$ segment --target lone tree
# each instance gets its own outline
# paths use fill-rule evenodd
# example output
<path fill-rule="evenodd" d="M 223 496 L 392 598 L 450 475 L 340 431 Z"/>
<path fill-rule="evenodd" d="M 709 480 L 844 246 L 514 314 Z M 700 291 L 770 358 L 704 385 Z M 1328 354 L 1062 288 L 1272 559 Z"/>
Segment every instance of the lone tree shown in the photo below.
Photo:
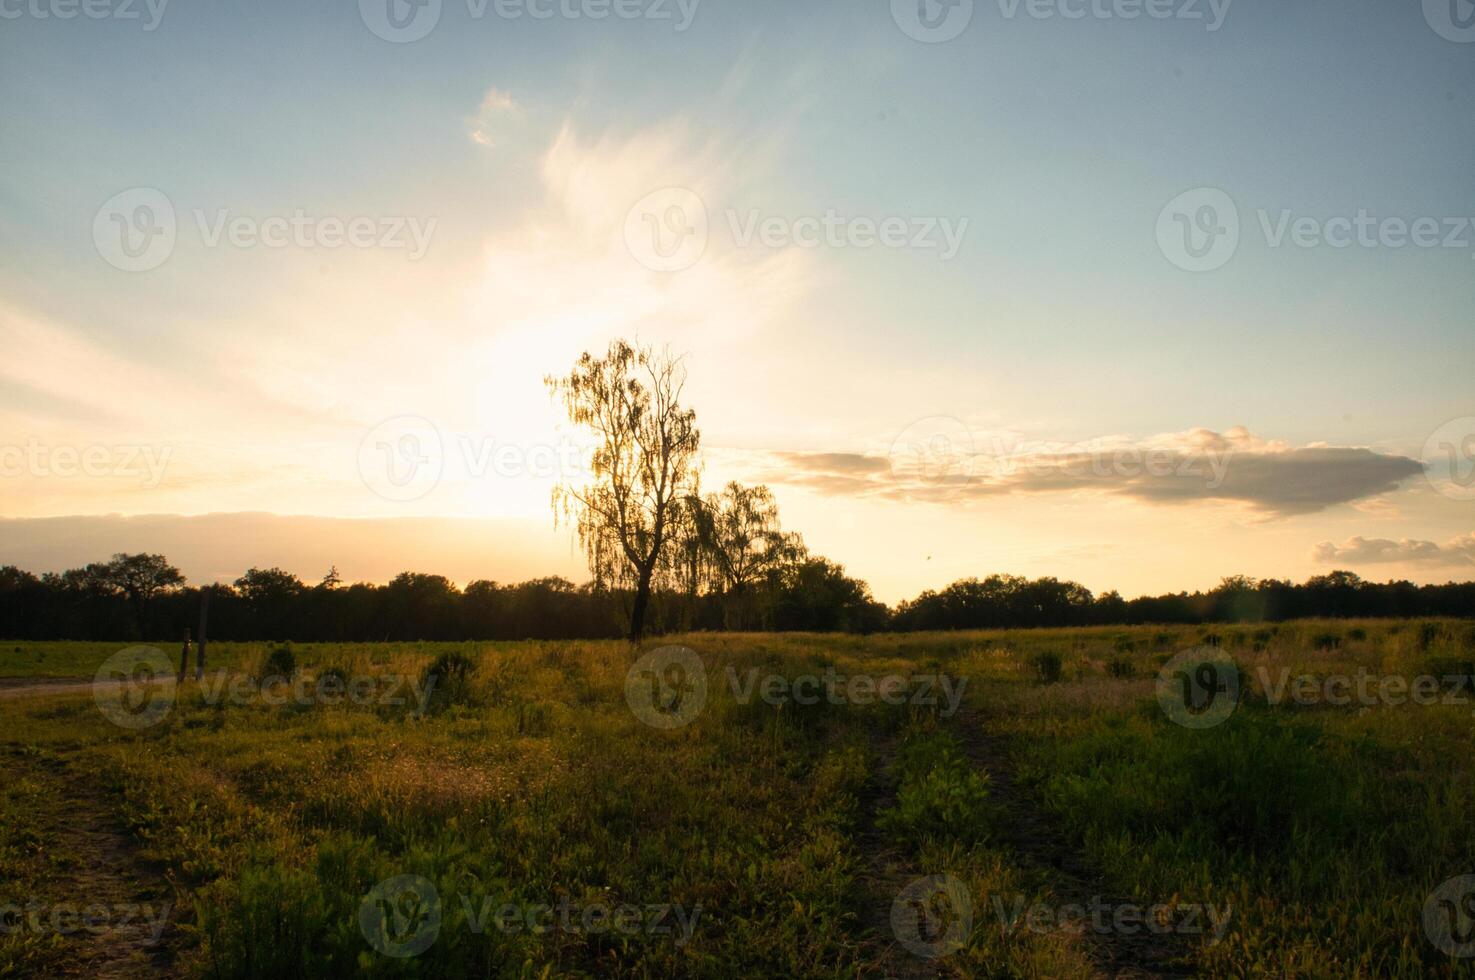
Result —
<path fill-rule="evenodd" d="M 560 485 L 552 492 L 556 520 L 573 520 L 596 584 L 633 590 L 628 637 L 635 643 L 642 637 L 652 588 L 658 573 L 671 565 L 662 559 L 685 501 L 697 493 L 699 435 L 694 412 L 679 403 L 686 376 L 678 358 L 615 339 L 601 359 L 584 352 L 568 377 L 544 379 L 551 392 L 561 399 L 571 421 L 591 430 L 597 441 L 590 480 L 582 486 Z"/>
<path fill-rule="evenodd" d="M 177 588 L 186 581 L 178 569 L 168 563 L 164 556 L 156 554 L 131 554 L 118 553 L 105 565 L 95 570 L 108 587 L 125 595 L 133 609 L 140 639 L 147 639 L 148 609 L 153 598 L 161 592 Z M 91 572 L 96 566 L 89 566 Z"/>

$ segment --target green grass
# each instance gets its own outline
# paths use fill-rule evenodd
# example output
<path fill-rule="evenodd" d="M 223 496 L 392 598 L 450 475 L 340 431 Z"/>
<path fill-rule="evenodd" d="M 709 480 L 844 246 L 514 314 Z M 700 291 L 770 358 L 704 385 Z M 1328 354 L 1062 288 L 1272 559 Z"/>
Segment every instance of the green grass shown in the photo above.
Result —
<path fill-rule="evenodd" d="M 626 674 L 638 654 L 620 643 L 300 644 L 292 648 L 308 689 L 329 675 L 439 679 L 427 712 L 408 704 L 214 702 L 188 683 L 162 723 L 134 731 L 110 724 L 87 694 L 0 701 L 0 748 L 9 776 L 0 790 L 0 901 L 55 896 L 54 854 L 64 843 L 63 770 L 96 786 L 137 843 L 137 860 L 173 887 L 180 912 L 168 945 L 177 973 L 196 976 L 883 976 L 902 958 L 885 924 L 894 882 L 944 873 L 966 884 L 976 915 L 964 948 L 924 967 L 957 976 L 1089 976 L 1090 936 L 1000 928 L 993 897 L 1055 902 L 1059 881 L 1010 852 L 991 773 L 970 753 L 969 724 L 1002 739 L 1026 797 L 1111 890 L 1147 903 L 1228 902 L 1234 913 L 1223 941 L 1189 940 L 1193 969 L 1212 976 L 1471 976 L 1471 961 L 1448 958 L 1421 933 L 1424 896 L 1447 877 L 1475 872 L 1475 773 L 1470 706 L 1308 706 L 1266 704 L 1256 671 L 1412 673 L 1464 653 L 1459 627 L 1369 621 L 1214 627 L 1249 681 L 1245 701 L 1224 725 L 1196 732 L 1168 722 L 1156 704 L 1153 677 L 1173 652 L 1203 642 L 1205 629 L 1166 627 L 849 637 L 822 635 L 700 635 L 680 638 L 706 660 L 707 706 L 690 724 L 666 732 L 641 723 L 626 704 Z M 785 675 L 943 672 L 968 678 L 967 710 L 951 718 L 926 705 L 738 702 L 726 682 L 726 667 Z M 378 882 L 403 874 L 427 879 L 441 899 L 439 933 L 426 951 L 401 959 L 374 950 L 359 923 L 365 897 Z M 503 905 L 564 904 L 576 909 L 671 904 L 697 914 L 688 939 L 640 930 L 500 931 L 485 916 Z M 5 644 L 0 676 L 87 676 L 121 644 Z M 70 938 L 0 934 L 0 976 L 56 972 L 78 961 Z M 266 644 L 211 644 L 211 663 L 245 675 L 262 666 Z M 1036 666 L 1042 653 L 1059 658 L 1059 678 L 1046 683 Z M 893 774 L 879 797 L 877 773 Z"/>

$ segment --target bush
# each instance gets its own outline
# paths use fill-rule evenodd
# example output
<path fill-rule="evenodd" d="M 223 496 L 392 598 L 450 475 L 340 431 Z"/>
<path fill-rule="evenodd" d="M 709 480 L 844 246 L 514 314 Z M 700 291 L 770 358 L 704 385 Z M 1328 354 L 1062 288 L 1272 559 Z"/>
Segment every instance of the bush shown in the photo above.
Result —
<path fill-rule="evenodd" d="M 269 652 L 260 670 L 260 679 L 264 682 L 279 679 L 289 681 L 297 674 L 297 664 L 295 656 L 289 644 L 284 643 L 273 646 Z"/>
<path fill-rule="evenodd" d="M 1116 678 L 1132 678 L 1136 673 L 1134 664 L 1129 660 L 1123 657 L 1111 658 L 1107 665 L 1107 671 L 1110 676 Z"/>
<path fill-rule="evenodd" d="M 442 706 L 467 702 L 469 692 L 469 678 L 475 671 L 476 663 L 464 654 L 454 652 L 440 654 L 424 672 L 422 682 L 429 686 L 431 704 Z"/>
<path fill-rule="evenodd" d="M 1355 642 L 1363 642 L 1367 640 L 1368 634 L 1365 629 L 1359 627 L 1351 629 L 1348 633 L 1348 638 Z"/>
<path fill-rule="evenodd" d="M 1333 650 L 1340 649 L 1342 643 L 1342 639 L 1339 635 L 1328 632 L 1315 635 L 1312 640 L 1313 647 L 1318 650 Z"/>
<path fill-rule="evenodd" d="M 1426 622 L 1420 624 L 1417 636 L 1418 651 L 1427 652 L 1435 642 L 1441 638 L 1443 631 L 1441 625 L 1437 623 Z"/>
<path fill-rule="evenodd" d="M 1059 654 L 1052 652 L 1044 652 L 1034 656 L 1031 660 L 1031 665 L 1034 669 L 1039 680 L 1044 683 L 1053 683 L 1060 680 L 1062 672 L 1062 661 Z"/>

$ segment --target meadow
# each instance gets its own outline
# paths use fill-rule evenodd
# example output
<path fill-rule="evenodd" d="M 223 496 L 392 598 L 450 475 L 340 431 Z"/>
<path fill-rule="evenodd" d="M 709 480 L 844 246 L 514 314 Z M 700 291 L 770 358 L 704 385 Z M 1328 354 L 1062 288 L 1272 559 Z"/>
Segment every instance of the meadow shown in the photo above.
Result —
<path fill-rule="evenodd" d="M 1475 975 L 1475 857 L 1475 760 L 1472 725 L 1475 626 L 1451 620 L 1374 621 L 855 635 L 703 633 L 660 638 L 635 649 L 622 642 L 296 644 L 288 658 L 269 644 L 212 643 L 206 682 L 187 681 L 165 699 L 156 688 L 0 695 L 0 975 L 156 976 L 1075 977 L 1126 975 L 1409 977 Z M 122 644 L 4 643 L 0 678 L 89 678 Z M 1176 711 L 1176 654 L 1202 648 L 1235 668 L 1211 679 L 1238 688 L 1226 717 Z M 163 711 L 121 725 L 101 704 L 150 701 Z"/>

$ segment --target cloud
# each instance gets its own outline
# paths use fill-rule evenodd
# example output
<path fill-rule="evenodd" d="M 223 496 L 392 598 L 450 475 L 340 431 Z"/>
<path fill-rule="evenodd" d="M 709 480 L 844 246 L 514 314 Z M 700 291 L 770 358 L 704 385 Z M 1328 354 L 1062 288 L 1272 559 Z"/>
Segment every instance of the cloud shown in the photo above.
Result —
<path fill-rule="evenodd" d="M 471 121 L 469 134 L 471 139 L 478 144 L 489 147 L 493 145 L 493 124 L 499 117 L 520 112 L 520 108 L 510 94 L 494 87 L 486 92 L 476 114 Z"/>
<path fill-rule="evenodd" d="M 1331 542 L 1321 542 L 1314 548 L 1313 559 L 1319 563 L 1348 565 L 1394 563 L 1458 565 L 1475 565 L 1475 533 L 1452 539 L 1443 545 L 1428 540 L 1404 539 L 1396 540 L 1355 536 L 1339 547 Z"/>
<path fill-rule="evenodd" d="M 1404 480 L 1423 471 L 1421 463 L 1408 457 L 1378 453 L 1366 448 L 1317 445 L 1298 448 L 1258 438 L 1240 426 L 1221 433 L 1205 429 L 1159 435 L 1143 440 L 1108 437 L 1077 444 L 1028 443 L 1009 433 L 975 434 L 955 420 L 936 420 L 903 433 L 885 456 L 855 453 L 773 453 L 762 477 L 771 482 L 802 486 L 827 495 L 871 496 L 908 502 L 959 503 L 998 495 L 1061 492 L 1114 494 L 1149 503 L 1171 503 L 1208 500 L 1237 502 L 1271 515 L 1306 514 L 1392 491 Z"/>

